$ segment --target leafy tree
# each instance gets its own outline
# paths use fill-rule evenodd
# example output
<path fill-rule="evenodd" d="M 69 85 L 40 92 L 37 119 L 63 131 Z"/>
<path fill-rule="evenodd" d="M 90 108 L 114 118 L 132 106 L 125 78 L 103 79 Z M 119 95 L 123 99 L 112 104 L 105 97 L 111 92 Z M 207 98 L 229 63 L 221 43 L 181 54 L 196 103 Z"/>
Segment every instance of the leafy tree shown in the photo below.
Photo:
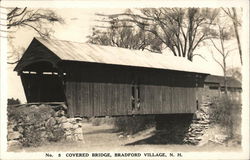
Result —
<path fill-rule="evenodd" d="M 204 41 L 213 37 L 214 31 L 211 26 L 214 24 L 214 21 L 218 13 L 218 9 L 198 8 L 144 8 L 133 11 L 129 9 L 125 12 L 120 14 L 115 14 L 109 15 L 99 14 L 97 15 L 112 19 L 116 18 L 120 22 L 124 22 L 132 24 L 138 27 L 145 34 L 149 34 L 151 37 L 154 36 L 154 41 L 152 42 L 157 42 L 157 45 L 152 46 L 158 46 L 157 50 L 162 51 L 162 48 L 167 47 L 170 49 L 175 56 L 185 57 L 192 62 L 194 56 L 199 54 L 194 54 L 194 50 Z M 107 20 L 102 21 L 107 23 Z"/>

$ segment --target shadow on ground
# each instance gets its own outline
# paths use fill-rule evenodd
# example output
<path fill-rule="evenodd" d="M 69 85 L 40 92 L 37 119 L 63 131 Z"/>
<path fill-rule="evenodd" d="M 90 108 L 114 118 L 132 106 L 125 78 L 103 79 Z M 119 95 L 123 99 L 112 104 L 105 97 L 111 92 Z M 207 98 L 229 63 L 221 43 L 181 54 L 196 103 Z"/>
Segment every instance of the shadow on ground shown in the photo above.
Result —
<path fill-rule="evenodd" d="M 151 136 L 131 143 L 126 144 L 125 146 L 132 145 L 154 144 L 183 144 L 183 141 L 185 137 L 185 135 L 188 131 L 190 124 L 191 124 L 193 115 L 191 114 L 173 114 L 169 115 L 162 115 L 156 116 L 156 130 L 151 133 Z"/>
<path fill-rule="evenodd" d="M 84 135 L 91 134 L 95 134 L 108 133 L 113 133 L 117 132 L 117 129 L 102 129 L 100 130 L 96 130 L 88 132 L 85 132 Z"/>

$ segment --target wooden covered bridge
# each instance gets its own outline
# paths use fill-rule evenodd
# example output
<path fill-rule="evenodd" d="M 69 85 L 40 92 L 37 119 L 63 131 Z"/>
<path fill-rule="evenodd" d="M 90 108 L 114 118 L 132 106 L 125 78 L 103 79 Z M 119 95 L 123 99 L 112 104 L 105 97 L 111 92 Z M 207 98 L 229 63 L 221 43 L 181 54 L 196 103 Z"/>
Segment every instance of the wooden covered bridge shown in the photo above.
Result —
<path fill-rule="evenodd" d="M 68 113 L 71 117 L 76 116 L 82 116 L 86 117 L 97 116 L 112 116 L 142 114 L 161 114 L 184 113 L 194 113 L 197 109 L 197 102 L 199 98 L 197 91 L 197 87 L 203 87 L 204 80 L 208 73 L 200 66 L 196 66 L 191 62 L 183 58 L 158 54 L 142 51 L 138 51 L 121 48 L 66 41 L 38 38 L 34 38 L 14 70 L 17 71 L 21 78 L 27 100 L 27 102 L 65 102 L 68 107 Z"/>

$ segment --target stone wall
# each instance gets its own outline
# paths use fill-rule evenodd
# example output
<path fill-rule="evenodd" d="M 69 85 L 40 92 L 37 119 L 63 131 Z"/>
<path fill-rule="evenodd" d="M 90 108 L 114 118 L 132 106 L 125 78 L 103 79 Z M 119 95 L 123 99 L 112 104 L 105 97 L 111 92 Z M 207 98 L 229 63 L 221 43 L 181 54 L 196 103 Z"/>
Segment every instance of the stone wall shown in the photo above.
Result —
<path fill-rule="evenodd" d="M 189 127 L 188 132 L 187 132 L 185 137 L 183 141 L 188 144 L 198 145 L 203 138 L 203 136 L 208 128 L 209 128 L 210 123 L 209 112 L 209 105 L 205 106 L 204 104 L 200 109 L 195 112 L 193 118 L 192 122 Z"/>
<path fill-rule="evenodd" d="M 163 144 L 183 144 L 183 141 L 185 137 L 193 118 L 193 114 L 166 114 L 164 115 L 156 115 L 155 119 L 156 121 L 156 130 L 158 131 L 155 133 L 159 135 L 156 135 L 162 138 L 162 140 L 161 140 Z"/>
<path fill-rule="evenodd" d="M 26 105 L 14 106 L 8 106 L 8 133 L 7 137 L 8 141 L 8 147 L 21 146 L 37 146 L 43 143 L 50 141 L 70 140 L 71 141 L 83 141 L 83 137 L 81 124 L 82 118 L 67 118 L 66 113 L 67 107 L 63 104 L 55 104 L 51 105 L 41 104 L 32 105 L 27 103 Z"/>
<path fill-rule="evenodd" d="M 164 140 L 164 144 L 186 144 L 199 145 L 202 140 L 207 137 L 203 137 L 203 136 L 206 132 L 206 131 L 210 126 L 209 111 L 210 106 L 208 104 L 207 106 L 203 105 L 193 114 L 174 114 L 160 115 L 156 116 L 156 128 L 159 133 L 160 131 L 161 136 Z"/>

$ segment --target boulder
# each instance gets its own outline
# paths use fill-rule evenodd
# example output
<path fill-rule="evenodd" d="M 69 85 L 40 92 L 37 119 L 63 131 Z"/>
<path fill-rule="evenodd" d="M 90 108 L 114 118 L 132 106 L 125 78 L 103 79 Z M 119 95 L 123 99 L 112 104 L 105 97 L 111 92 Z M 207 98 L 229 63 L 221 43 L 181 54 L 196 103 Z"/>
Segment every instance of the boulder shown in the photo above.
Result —
<path fill-rule="evenodd" d="M 24 130 L 22 126 L 18 126 L 17 129 L 20 133 L 23 133 Z"/>
<path fill-rule="evenodd" d="M 14 140 L 18 139 L 22 137 L 22 133 L 21 135 L 20 133 L 16 131 L 17 132 L 13 132 L 9 133 L 8 134 L 7 138 L 8 136 L 8 140 Z"/>
<path fill-rule="evenodd" d="M 66 135 L 66 140 L 70 141 L 74 140 L 74 136 L 70 135 L 68 135 L 67 137 Z"/>
<path fill-rule="evenodd" d="M 41 131 L 40 133 L 41 137 L 46 137 L 46 131 Z"/>
<path fill-rule="evenodd" d="M 67 117 L 63 116 L 58 119 L 58 123 L 64 123 L 68 121 Z"/>
<path fill-rule="evenodd" d="M 74 119 L 76 120 L 75 121 L 78 123 L 82 121 L 83 119 L 79 117 L 78 117 Z"/>
<path fill-rule="evenodd" d="M 77 134 L 82 134 L 83 132 L 82 133 L 82 128 L 77 128 L 74 132 Z"/>
<path fill-rule="evenodd" d="M 45 125 L 46 127 L 50 127 L 50 128 L 54 126 L 56 123 L 56 122 L 55 118 L 51 117 L 46 121 Z"/>
<path fill-rule="evenodd" d="M 8 147 L 17 147 L 21 146 L 21 143 L 17 140 L 11 140 L 9 141 L 8 142 Z"/>
<path fill-rule="evenodd" d="M 55 117 L 60 117 L 65 115 L 65 111 L 63 110 L 59 110 L 55 113 Z"/>
<path fill-rule="evenodd" d="M 15 129 L 14 130 L 15 126 L 16 125 L 8 125 L 7 127 L 8 133 L 11 132 L 13 132 Z"/>
<path fill-rule="evenodd" d="M 46 120 L 50 118 L 52 116 L 51 113 L 47 112 L 43 112 L 45 113 L 41 114 L 41 119 L 45 121 Z"/>
<path fill-rule="evenodd" d="M 196 120 L 202 119 L 202 114 L 198 111 L 194 113 L 194 115 L 193 119 L 198 119 Z"/>
<path fill-rule="evenodd" d="M 78 124 L 73 124 L 72 128 L 75 129 L 77 129 L 79 127 Z"/>
<path fill-rule="evenodd" d="M 75 139 L 79 141 L 83 141 L 84 139 L 83 134 L 75 134 Z"/>
<path fill-rule="evenodd" d="M 73 124 L 68 122 L 64 122 L 66 123 L 62 123 L 62 128 L 67 129 L 69 129 L 73 127 Z"/>
<path fill-rule="evenodd" d="M 76 123 L 76 119 L 74 118 L 68 118 L 68 122 L 74 123 L 75 124 Z"/>

